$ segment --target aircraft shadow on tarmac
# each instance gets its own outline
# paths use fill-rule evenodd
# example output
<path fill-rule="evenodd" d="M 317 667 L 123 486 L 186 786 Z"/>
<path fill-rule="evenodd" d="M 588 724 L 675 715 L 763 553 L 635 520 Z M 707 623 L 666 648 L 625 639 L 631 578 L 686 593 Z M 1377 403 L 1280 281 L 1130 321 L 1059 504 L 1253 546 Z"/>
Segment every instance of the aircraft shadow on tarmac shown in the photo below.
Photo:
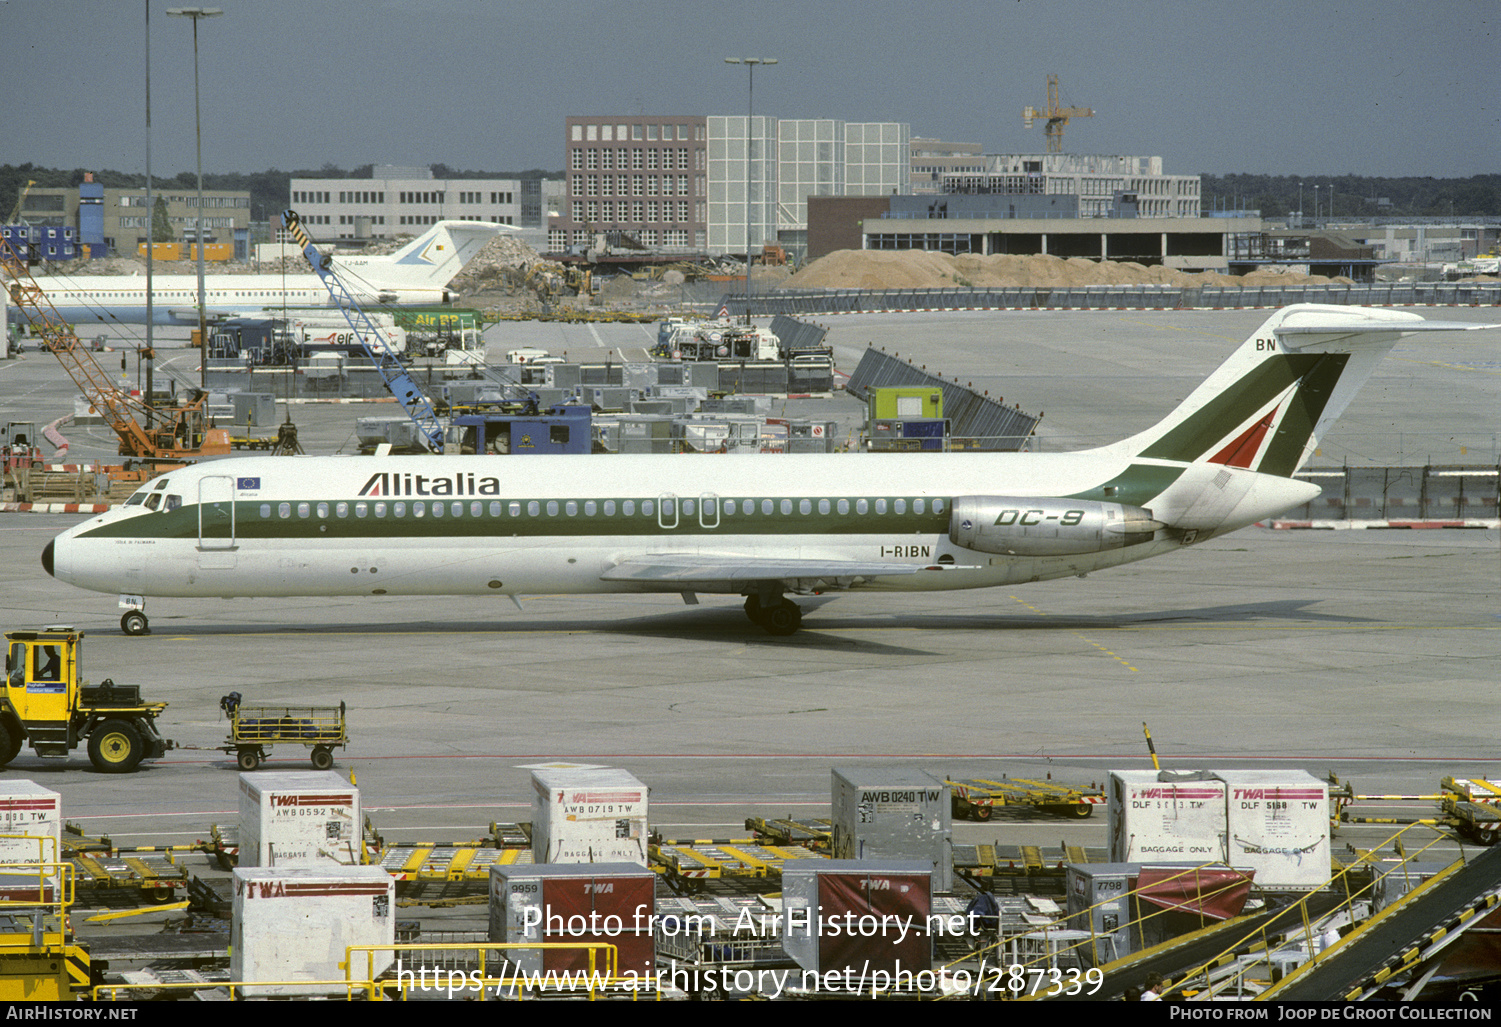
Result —
<path fill-rule="evenodd" d="M 533 633 L 615 635 L 811 650 L 885 652 L 895 655 L 935 655 L 926 649 L 829 634 L 835 631 L 974 631 L 1025 632 L 1130 630 L 1136 628 L 1211 627 L 1234 628 L 1248 623 L 1330 627 L 1380 625 L 1383 619 L 1324 613 L 1312 608 L 1321 600 L 1311 598 L 1088 615 L 978 611 L 965 613 L 864 611 L 856 601 L 838 605 L 838 595 L 803 599 L 804 625 L 794 636 L 775 638 L 748 621 L 739 607 L 717 604 L 615 620 L 557 616 L 509 618 L 503 615 L 489 621 L 428 621 L 365 623 L 248 624 L 213 626 L 172 624 L 177 618 L 160 618 L 153 634 L 170 636 L 317 635 L 355 636 L 365 634 L 407 633 L 416 635 L 487 634 L 498 637 Z"/>

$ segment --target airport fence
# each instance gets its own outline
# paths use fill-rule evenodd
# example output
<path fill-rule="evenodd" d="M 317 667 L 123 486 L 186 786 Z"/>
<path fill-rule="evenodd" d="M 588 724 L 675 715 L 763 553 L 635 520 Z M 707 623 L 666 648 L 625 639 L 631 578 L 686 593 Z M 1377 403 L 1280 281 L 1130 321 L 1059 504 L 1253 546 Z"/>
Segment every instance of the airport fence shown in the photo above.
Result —
<path fill-rule="evenodd" d="M 1351 467 L 1304 470 L 1295 477 L 1320 486 L 1324 493 L 1310 502 L 1281 516 L 1273 524 L 1280 527 L 1396 527 L 1501 528 L 1501 465 L 1428 465 L 1424 466 Z"/>
<path fill-rule="evenodd" d="M 1196 309 L 1275 308 L 1297 303 L 1374 306 L 1501 306 L 1501 283 L 1403 283 L 1399 284 L 1268 286 L 1117 286 L 980 288 L 780 290 L 753 294 L 750 301 L 757 315 L 786 315 L 992 309 Z M 743 291 L 723 294 L 718 305 L 736 313 L 745 310 L 746 299 Z"/>

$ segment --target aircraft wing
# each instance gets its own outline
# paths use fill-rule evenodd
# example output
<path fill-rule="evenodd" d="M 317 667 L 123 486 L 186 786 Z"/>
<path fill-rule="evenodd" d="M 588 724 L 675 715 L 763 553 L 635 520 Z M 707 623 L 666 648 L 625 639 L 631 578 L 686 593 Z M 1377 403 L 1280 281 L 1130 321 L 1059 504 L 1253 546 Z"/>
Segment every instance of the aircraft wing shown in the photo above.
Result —
<path fill-rule="evenodd" d="M 687 590 L 734 593 L 755 591 L 758 586 L 773 585 L 786 591 L 800 592 L 846 589 L 861 580 L 879 576 L 905 575 L 917 572 L 921 568 L 909 564 L 850 561 L 831 559 L 788 559 L 669 553 L 634 556 L 623 559 L 601 575 L 602 580 L 636 582 L 650 589 L 654 586 L 664 591 Z"/>

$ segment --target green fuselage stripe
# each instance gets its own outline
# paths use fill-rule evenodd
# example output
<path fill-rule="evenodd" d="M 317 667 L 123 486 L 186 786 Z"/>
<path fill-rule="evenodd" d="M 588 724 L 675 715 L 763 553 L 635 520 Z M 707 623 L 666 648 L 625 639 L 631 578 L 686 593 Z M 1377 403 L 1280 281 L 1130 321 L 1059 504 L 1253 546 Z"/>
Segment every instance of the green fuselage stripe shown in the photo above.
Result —
<path fill-rule="evenodd" d="M 661 498 L 603 499 L 465 499 L 384 499 L 270 502 L 240 500 L 234 504 L 234 537 L 238 539 L 357 539 L 484 538 L 589 536 L 840 535 L 948 534 L 951 500 L 941 497 L 864 497 L 868 512 L 857 513 L 858 498 L 755 497 L 752 514 L 743 512 L 747 498 L 734 497 L 735 513 L 724 512 L 731 497 L 712 497 L 719 507 L 717 525 L 711 515 L 701 518 L 702 502 L 698 497 L 675 497 L 675 514 L 662 515 Z M 198 539 L 200 506 L 186 505 L 172 511 L 151 513 L 107 524 L 83 533 L 80 537 Z M 230 538 L 228 504 L 211 502 L 203 508 L 203 538 Z M 772 503 L 772 513 L 763 513 L 763 502 Z M 840 501 L 847 503 L 847 513 L 838 513 Z M 614 514 L 605 514 L 606 503 L 613 503 Z M 885 503 L 885 513 L 876 512 L 878 501 Z M 903 503 L 906 512 L 896 513 L 896 503 Z M 820 503 L 826 503 L 829 513 L 819 513 Z M 632 504 L 633 513 L 624 513 L 626 503 Z M 920 500 L 924 512 L 915 512 Z"/>

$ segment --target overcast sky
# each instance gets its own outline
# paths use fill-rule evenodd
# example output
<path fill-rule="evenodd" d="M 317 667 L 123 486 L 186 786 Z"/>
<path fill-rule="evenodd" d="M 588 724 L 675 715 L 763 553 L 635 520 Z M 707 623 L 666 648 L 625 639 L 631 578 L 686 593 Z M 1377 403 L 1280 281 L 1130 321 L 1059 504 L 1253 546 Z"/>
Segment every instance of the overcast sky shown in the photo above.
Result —
<path fill-rule="evenodd" d="M 562 169 L 564 117 L 599 114 L 741 114 L 747 106 L 747 70 L 722 63 L 728 55 L 778 59 L 755 74 L 755 112 L 776 117 L 906 122 L 914 136 L 980 143 L 987 152 L 1039 152 L 1045 145 L 1041 123 L 1023 129 L 1022 107 L 1045 104 L 1047 74 L 1060 75 L 1064 104 L 1094 108 L 1095 117 L 1070 122 L 1063 141 L 1068 152 L 1163 156 L 1166 172 L 1463 176 L 1501 170 L 1496 64 L 1501 5 L 1492 0 L 1304 0 L 937 0 L 771 0 L 734 4 L 684 0 L 212 0 L 225 14 L 200 23 L 204 169 L 246 171 L 387 163 L 481 170 Z M 0 0 L 0 163 L 145 171 L 145 5 L 141 0 Z M 151 3 L 152 168 L 164 177 L 194 168 L 192 22 L 166 15 L 169 3 Z"/>

